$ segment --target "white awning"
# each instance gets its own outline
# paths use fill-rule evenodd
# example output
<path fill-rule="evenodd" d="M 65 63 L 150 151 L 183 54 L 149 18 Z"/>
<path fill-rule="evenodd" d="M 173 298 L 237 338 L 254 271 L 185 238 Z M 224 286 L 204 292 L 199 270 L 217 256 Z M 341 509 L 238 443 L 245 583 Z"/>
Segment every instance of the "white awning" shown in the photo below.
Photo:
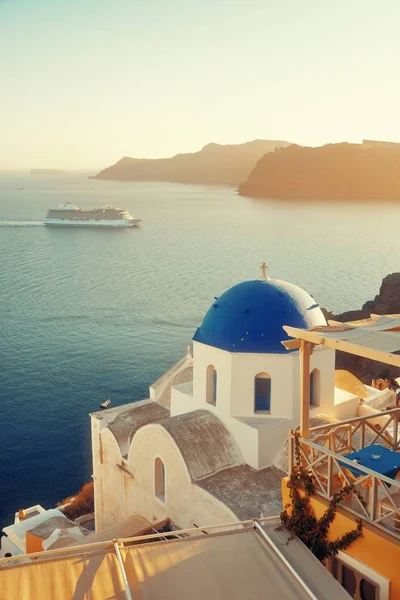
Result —
<path fill-rule="evenodd" d="M 339 325 L 318 327 L 310 330 L 301 329 L 284 325 L 284 329 L 294 340 L 302 340 L 318 345 L 323 345 L 338 350 L 395 366 L 400 368 L 400 332 L 386 330 L 400 325 L 400 319 L 382 317 L 382 323 L 379 319 L 370 325 L 356 326 L 346 323 Z M 293 348 L 293 341 L 283 342 Z"/>
<path fill-rule="evenodd" d="M 132 598 L 136 600 L 188 600 L 203 600 L 207 598 L 214 600 L 231 600 L 247 598 L 269 598 L 273 600 L 344 600 L 350 597 L 324 567 L 297 538 L 288 542 L 289 533 L 276 531 L 277 522 L 263 529 L 251 527 L 223 533 L 202 534 L 173 540 L 133 545 L 128 545 L 133 539 L 119 543 L 119 558 L 112 544 L 70 548 L 70 554 L 55 552 L 42 553 L 37 560 L 16 565 L 0 561 L 0 581 L 1 597 L 25 600 L 36 598 L 43 600 L 74 600 L 81 599 L 99 600 Z"/>

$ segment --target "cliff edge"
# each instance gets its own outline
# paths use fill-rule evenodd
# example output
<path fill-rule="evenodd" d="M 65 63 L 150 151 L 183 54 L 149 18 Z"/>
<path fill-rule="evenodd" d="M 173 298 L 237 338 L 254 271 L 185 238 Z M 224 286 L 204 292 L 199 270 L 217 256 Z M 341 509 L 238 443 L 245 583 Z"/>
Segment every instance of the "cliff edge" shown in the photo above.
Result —
<path fill-rule="evenodd" d="M 400 272 L 387 275 L 382 282 L 379 293 L 374 299 L 366 302 L 361 309 L 350 311 L 335 315 L 324 309 L 323 310 L 326 318 L 342 322 L 367 318 L 372 314 L 400 314 Z M 400 369 L 378 362 L 369 360 L 353 355 L 340 352 L 336 352 L 336 369 L 345 369 L 356 375 L 363 382 L 370 385 L 373 378 L 396 378 L 400 376 Z"/>
<path fill-rule="evenodd" d="M 233 145 L 223 145 L 212 143 L 205 146 L 199 152 L 186 154 L 179 154 L 171 158 L 157 159 L 141 159 L 125 157 L 91 178 L 96 179 L 128 181 L 158 181 L 201 184 L 236 185 L 246 180 L 258 160 L 267 153 L 274 152 L 277 147 L 289 146 L 289 142 L 274 140 L 255 140 L 243 144 Z"/>
<path fill-rule="evenodd" d="M 275 152 L 267 154 L 260 159 L 246 181 L 238 187 L 239 195 L 247 196 L 288 200 L 400 200 L 400 144 L 393 143 L 373 142 L 366 140 L 361 144 L 351 144 L 347 143 L 331 144 L 316 148 L 293 145 L 286 148 L 278 148 Z"/>

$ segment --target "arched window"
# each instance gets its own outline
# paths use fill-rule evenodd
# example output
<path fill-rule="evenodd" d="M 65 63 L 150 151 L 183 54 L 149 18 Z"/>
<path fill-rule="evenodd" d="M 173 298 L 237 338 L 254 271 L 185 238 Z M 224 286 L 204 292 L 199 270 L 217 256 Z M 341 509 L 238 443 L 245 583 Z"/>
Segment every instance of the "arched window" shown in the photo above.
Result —
<path fill-rule="evenodd" d="M 215 406 L 217 399 L 217 371 L 213 365 L 209 365 L 207 368 L 207 372 L 206 377 L 207 377 L 206 386 L 206 402 Z"/>
<path fill-rule="evenodd" d="M 315 406 L 320 406 L 320 371 L 315 368 L 310 374 L 310 405 Z"/>
<path fill-rule="evenodd" d="M 161 501 L 165 502 L 165 469 L 163 461 L 157 456 L 154 463 L 154 484 L 155 496 Z"/>
<path fill-rule="evenodd" d="M 270 412 L 271 396 L 271 380 L 270 376 L 266 373 L 260 373 L 255 376 L 254 391 L 254 402 L 255 412 Z"/>

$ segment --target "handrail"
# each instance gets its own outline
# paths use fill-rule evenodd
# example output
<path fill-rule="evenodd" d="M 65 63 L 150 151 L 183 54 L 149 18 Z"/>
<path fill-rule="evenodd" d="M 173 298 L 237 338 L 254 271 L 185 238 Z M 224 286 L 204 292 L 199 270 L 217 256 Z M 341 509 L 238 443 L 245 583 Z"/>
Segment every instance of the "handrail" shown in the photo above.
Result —
<path fill-rule="evenodd" d="M 332 423 L 328 423 L 324 425 L 321 425 L 310 428 L 310 433 L 329 428 L 335 428 L 342 425 L 355 423 L 361 421 L 365 421 L 370 419 L 374 419 L 383 417 L 398 413 L 400 414 L 400 408 L 397 408 L 386 411 L 379 411 L 375 414 L 358 416 L 350 419 L 337 421 Z"/>
<path fill-rule="evenodd" d="M 336 460 L 342 464 L 344 464 L 353 469 L 357 469 L 357 471 L 363 472 L 367 475 L 372 476 L 379 479 L 393 487 L 400 488 L 400 482 L 390 478 L 384 475 L 370 469 L 358 463 L 355 465 L 354 461 L 350 460 L 344 456 L 336 453 L 332 451 L 309 440 L 303 438 L 299 438 L 299 442 L 313 448 L 321 453 L 325 454 L 331 457 Z"/>
<path fill-rule="evenodd" d="M 315 480 L 315 494 L 329 500 L 333 494 L 350 485 L 350 499 L 343 504 L 342 509 L 372 525 L 382 531 L 393 536 L 399 541 L 400 535 L 398 525 L 400 518 L 400 506 L 399 501 L 400 481 L 388 477 L 371 469 L 353 461 L 342 455 L 307 439 L 298 438 L 300 457 L 305 469 L 310 473 Z M 341 484 L 339 490 L 336 486 L 335 479 L 338 475 L 341 480 Z M 354 468 L 359 473 L 353 478 Z M 339 470 L 334 473 L 333 466 Z M 327 464 L 327 472 L 324 470 Z M 346 471 L 352 471 L 352 475 Z"/>
<path fill-rule="evenodd" d="M 37 558 L 40 559 L 50 559 L 55 555 L 64 554 L 68 555 L 80 553 L 84 553 L 89 550 L 101 549 L 106 550 L 106 549 L 113 550 L 115 542 L 124 546 L 125 543 L 145 541 L 162 537 L 175 537 L 181 534 L 198 533 L 203 530 L 212 531 L 222 529 L 247 526 L 254 526 L 254 519 L 249 520 L 224 523 L 216 525 L 204 526 L 166 532 L 117 539 L 70 546 L 32 553 L 19 555 L 0 559 L 0 566 L 9 563 L 13 563 L 18 560 Z M 279 520 L 279 515 L 262 518 L 257 520 L 261 523 L 275 522 Z"/>

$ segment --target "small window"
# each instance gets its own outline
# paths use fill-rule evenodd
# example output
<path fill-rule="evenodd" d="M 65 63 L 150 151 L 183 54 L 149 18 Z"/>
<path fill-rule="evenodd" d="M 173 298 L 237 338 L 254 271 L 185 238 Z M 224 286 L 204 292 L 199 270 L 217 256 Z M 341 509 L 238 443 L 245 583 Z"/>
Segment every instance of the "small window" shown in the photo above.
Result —
<path fill-rule="evenodd" d="M 310 405 L 315 406 L 320 406 L 320 372 L 318 369 L 314 369 L 310 374 Z"/>
<path fill-rule="evenodd" d="M 207 395 L 206 402 L 215 406 L 216 406 L 217 396 L 217 371 L 213 365 L 209 365 L 207 368 L 206 397 Z"/>
<path fill-rule="evenodd" d="M 260 373 L 255 376 L 254 393 L 254 400 L 255 412 L 270 412 L 271 390 L 271 380 L 270 376 L 266 373 Z"/>
<path fill-rule="evenodd" d="M 154 470 L 155 496 L 164 503 L 165 501 L 165 469 L 163 461 L 157 457 L 154 464 Z"/>
<path fill-rule="evenodd" d="M 342 569 L 341 584 L 344 588 L 349 594 L 350 596 L 354 598 L 356 592 L 357 586 L 357 582 L 355 574 L 352 570 L 344 565 L 342 565 Z"/>
<path fill-rule="evenodd" d="M 351 598 L 365 600 L 383 600 L 384 596 L 380 594 L 381 590 L 379 584 L 357 569 L 347 564 L 343 561 L 337 558 L 333 558 L 331 561 L 331 571 L 333 575 L 348 593 Z"/>

